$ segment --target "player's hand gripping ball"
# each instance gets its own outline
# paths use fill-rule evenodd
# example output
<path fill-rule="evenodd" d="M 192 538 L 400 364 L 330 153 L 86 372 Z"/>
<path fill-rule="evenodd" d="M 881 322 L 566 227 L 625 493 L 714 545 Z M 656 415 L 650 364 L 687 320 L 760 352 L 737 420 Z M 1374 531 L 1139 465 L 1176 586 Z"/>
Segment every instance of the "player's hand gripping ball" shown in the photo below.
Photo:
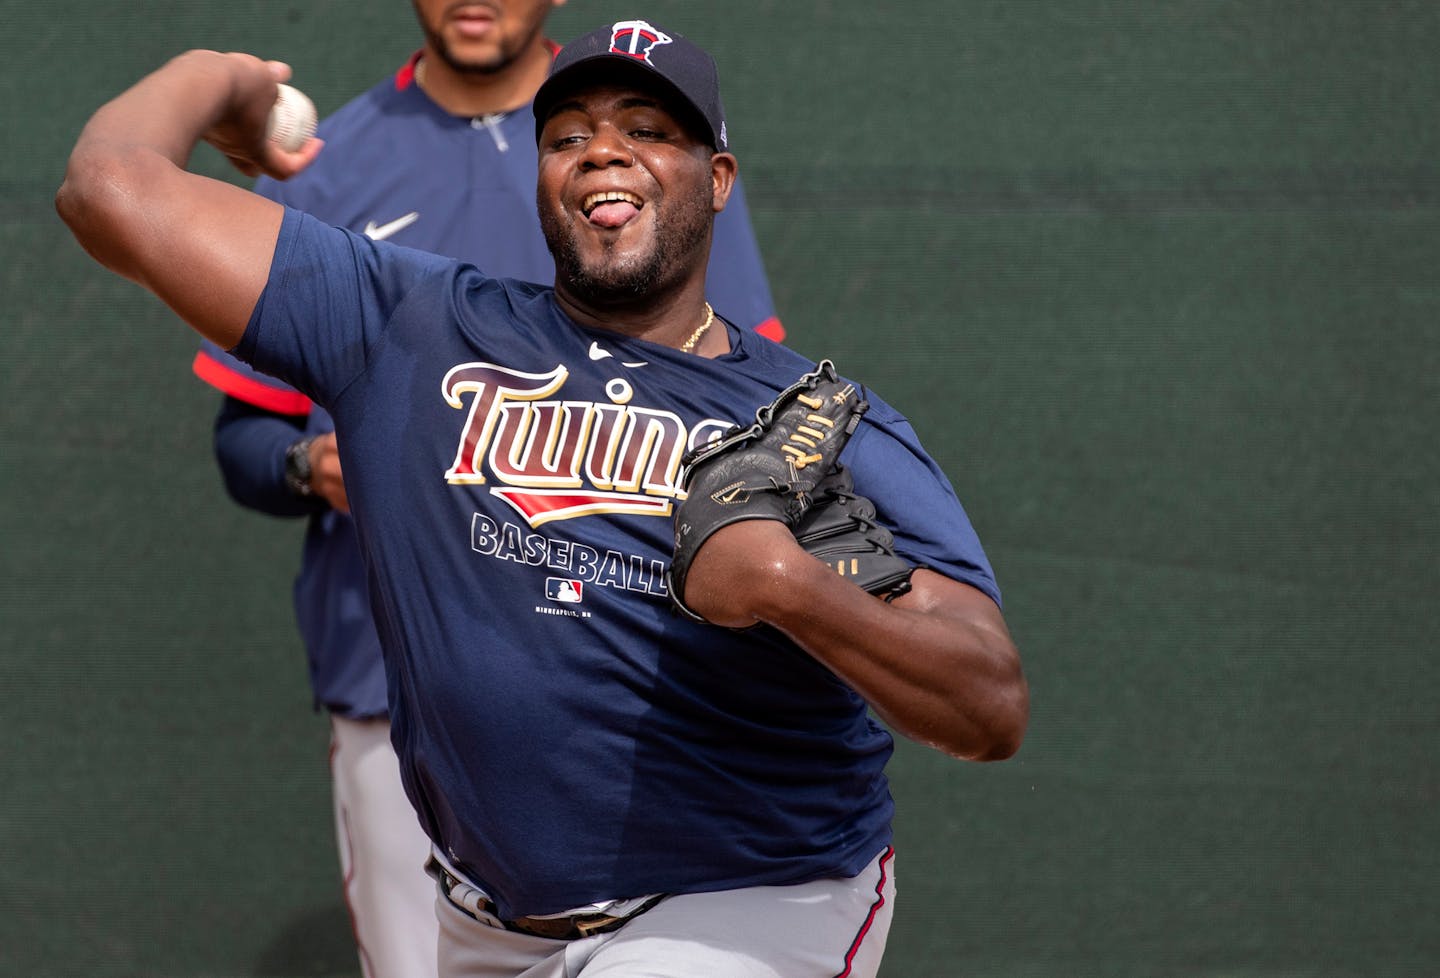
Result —
<path fill-rule="evenodd" d="M 686 578 L 697 552 L 713 533 L 733 523 L 754 519 L 778 520 L 794 530 L 814 503 L 817 488 L 835 471 L 839 454 L 869 407 L 858 387 L 838 377 L 832 362 L 827 359 L 757 411 L 755 422 L 690 451 L 683 460 L 682 486 L 688 495 L 676 512 L 675 550 L 667 581 L 673 603 L 689 617 L 700 619 L 683 601 Z"/>
<path fill-rule="evenodd" d="M 314 134 L 318 123 L 316 108 L 308 96 L 290 85 L 279 82 L 276 100 L 269 113 L 266 128 L 266 138 L 288 152 L 298 152 Z"/>

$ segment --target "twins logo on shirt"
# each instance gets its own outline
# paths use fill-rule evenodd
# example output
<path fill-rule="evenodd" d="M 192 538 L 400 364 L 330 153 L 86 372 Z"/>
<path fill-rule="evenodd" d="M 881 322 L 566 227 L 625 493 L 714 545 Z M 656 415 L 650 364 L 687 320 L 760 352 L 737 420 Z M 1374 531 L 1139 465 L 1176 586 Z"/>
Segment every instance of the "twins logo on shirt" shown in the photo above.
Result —
<path fill-rule="evenodd" d="M 678 486 L 681 456 L 692 446 L 714 438 L 731 427 L 729 422 L 710 419 L 690 430 L 675 413 L 629 404 L 634 392 L 627 381 L 615 378 L 606 387 L 609 403 L 557 398 L 570 372 L 563 364 L 546 373 L 527 373 L 488 363 L 465 363 L 450 369 L 442 383 L 442 393 L 451 408 L 468 409 L 454 460 L 443 476 L 450 484 L 496 484 L 489 489 L 536 528 L 548 522 L 602 513 L 671 516 L 673 501 L 683 493 Z"/>

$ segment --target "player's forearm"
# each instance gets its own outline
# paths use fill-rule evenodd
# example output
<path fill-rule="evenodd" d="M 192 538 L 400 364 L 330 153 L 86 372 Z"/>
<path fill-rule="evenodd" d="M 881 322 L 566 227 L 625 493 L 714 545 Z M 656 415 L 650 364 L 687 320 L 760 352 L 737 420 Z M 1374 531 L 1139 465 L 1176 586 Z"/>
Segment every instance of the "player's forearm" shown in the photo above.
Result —
<path fill-rule="evenodd" d="M 192 51 L 177 57 L 99 109 L 85 126 L 70 156 L 64 181 L 56 196 L 57 209 L 83 246 L 109 268 L 134 279 L 140 277 L 123 246 L 152 197 L 167 193 L 167 176 L 182 172 L 201 137 L 232 110 L 237 94 L 237 64 L 233 57 L 209 51 Z"/>
<path fill-rule="evenodd" d="M 224 118 L 247 108 L 247 100 L 264 98 L 273 103 L 276 84 L 259 60 L 196 49 L 177 56 L 98 110 L 82 131 L 75 154 L 111 154 L 133 148 L 157 153 L 179 168 L 185 167 L 196 144 Z M 258 119 L 263 125 L 264 111 L 258 112 Z"/>
<path fill-rule="evenodd" d="M 1028 720 L 1028 694 L 1016 650 L 1002 626 L 943 607 L 924 586 L 925 571 L 917 571 L 916 592 L 889 605 L 836 576 L 831 569 L 810 557 L 807 570 L 791 589 L 773 589 L 767 618 L 854 688 L 897 733 L 960 758 L 983 761 L 1007 759 L 1019 748 Z"/>
<path fill-rule="evenodd" d="M 307 515 L 316 511 L 319 502 L 313 497 L 303 499 L 290 489 L 285 478 L 285 457 L 287 449 L 303 436 L 303 429 L 288 418 L 246 405 L 234 398 L 227 397 L 216 419 L 214 435 L 214 451 L 227 493 L 240 505 L 272 516 L 291 517 Z"/>
<path fill-rule="evenodd" d="M 264 172 L 283 179 L 302 171 L 319 153 L 322 144 L 313 138 L 293 153 L 265 137 L 266 120 L 275 99 L 277 80 L 288 76 L 288 67 L 247 55 L 192 52 L 175 59 L 99 110 L 80 136 L 56 198 L 57 210 L 85 249 L 103 265 L 151 290 L 197 331 L 226 350 L 237 345 L 265 283 L 283 217 L 282 207 L 230 184 L 184 171 L 183 165 L 196 142 L 203 137 L 248 175 Z"/>
<path fill-rule="evenodd" d="M 994 602 L 977 590 L 925 570 L 915 571 L 911 593 L 889 604 L 846 581 L 795 544 L 787 529 L 776 521 L 756 520 L 727 526 L 712 537 L 692 568 L 687 598 L 708 619 L 735 627 L 762 622 L 778 628 L 857 691 L 897 733 L 961 758 L 998 761 L 1017 751 L 1028 722 L 1028 692 L 1017 653 Z"/>

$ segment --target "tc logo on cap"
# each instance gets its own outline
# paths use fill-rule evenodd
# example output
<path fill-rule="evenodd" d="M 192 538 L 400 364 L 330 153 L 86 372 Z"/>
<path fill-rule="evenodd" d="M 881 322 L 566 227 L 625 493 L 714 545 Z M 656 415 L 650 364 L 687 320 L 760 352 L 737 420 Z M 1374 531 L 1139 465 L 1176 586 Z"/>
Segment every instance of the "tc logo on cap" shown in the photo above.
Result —
<path fill-rule="evenodd" d="M 610 53 L 625 55 L 650 64 L 650 55 L 652 49 L 660 45 L 671 43 L 673 39 L 643 20 L 621 21 L 612 25 Z"/>

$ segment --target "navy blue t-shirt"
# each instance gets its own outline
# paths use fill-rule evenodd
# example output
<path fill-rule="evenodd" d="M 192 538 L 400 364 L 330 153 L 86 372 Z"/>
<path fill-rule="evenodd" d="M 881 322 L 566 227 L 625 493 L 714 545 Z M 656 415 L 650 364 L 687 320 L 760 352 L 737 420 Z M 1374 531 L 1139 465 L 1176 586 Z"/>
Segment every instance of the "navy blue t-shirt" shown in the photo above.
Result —
<path fill-rule="evenodd" d="M 663 577 L 671 555 L 679 460 L 685 449 L 753 414 L 813 365 L 798 354 L 747 331 L 730 329 L 731 352 L 714 360 L 575 324 L 559 310 L 551 288 L 487 277 L 470 265 L 364 238 L 287 209 L 268 283 L 236 354 L 296 387 L 333 415 L 386 660 L 393 735 L 406 787 L 426 829 L 449 861 L 493 896 L 503 916 L 557 912 L 595 901 L 658 892 L 690 892 L 854 874 L 889 841 L 892 806 L 883 769 L 893 745 L 862 699 L 819 663 L 771 628 L 737 632 L 690 621 L 672 612 Z M 898 412 L 871 395 L 872 408 L 843 453 L 859 491 L 874 498 L 902 556 L 999 597 L 986 557 L 950 485 Z"/>

